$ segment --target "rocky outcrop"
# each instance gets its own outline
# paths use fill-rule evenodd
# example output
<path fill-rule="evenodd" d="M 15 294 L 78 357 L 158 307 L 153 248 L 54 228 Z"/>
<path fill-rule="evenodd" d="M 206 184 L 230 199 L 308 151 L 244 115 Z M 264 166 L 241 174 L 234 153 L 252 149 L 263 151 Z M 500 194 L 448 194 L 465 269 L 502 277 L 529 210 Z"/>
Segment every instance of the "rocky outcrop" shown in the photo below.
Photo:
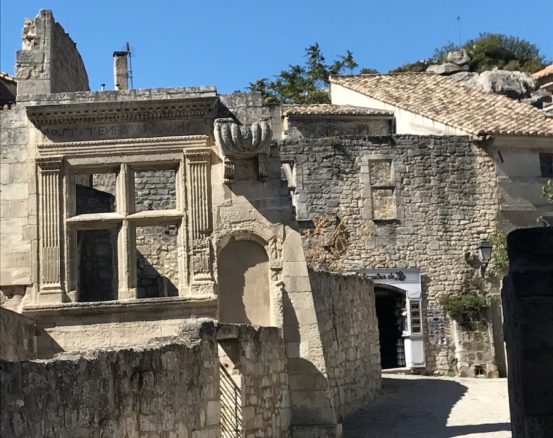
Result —
<path fill-rule="evenodd" d="M 451 51 L 447 55 L 447 63 L 430 65 L 426 71 L 432 73 L 448 76 L 467 85 L 487 92 L 499 94 L 527 103 L 543 110 L 546 114 L 553 113 L 553 94 L 545 88 L 539 88 L 539 84 L 530 73 L 515 71 L 501 70 L 497 68 L 490 71 L 485 71 L 481 73 L 471 72 L 469 68 L 470 57 L 465 50 Z"/>

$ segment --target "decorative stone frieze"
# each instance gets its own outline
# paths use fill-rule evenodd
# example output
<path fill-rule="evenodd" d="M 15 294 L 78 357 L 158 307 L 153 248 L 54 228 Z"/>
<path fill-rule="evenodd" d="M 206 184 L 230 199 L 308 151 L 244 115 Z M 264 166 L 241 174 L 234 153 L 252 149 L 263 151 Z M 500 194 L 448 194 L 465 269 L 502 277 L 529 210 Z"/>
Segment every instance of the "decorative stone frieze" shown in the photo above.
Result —
<path fill-rule="evenodd" d="M 64 298 L 63 271 L 63 257 L 64 239 L 63 232 L 62 175 L 63 159 L 59 157 L 51 157 L 37 160 L 38 170 L 39 198 L 39 239 L 40 257 L 39 288 L 38 301 L 42 303 L 51 303 L 62 302 Z"/>

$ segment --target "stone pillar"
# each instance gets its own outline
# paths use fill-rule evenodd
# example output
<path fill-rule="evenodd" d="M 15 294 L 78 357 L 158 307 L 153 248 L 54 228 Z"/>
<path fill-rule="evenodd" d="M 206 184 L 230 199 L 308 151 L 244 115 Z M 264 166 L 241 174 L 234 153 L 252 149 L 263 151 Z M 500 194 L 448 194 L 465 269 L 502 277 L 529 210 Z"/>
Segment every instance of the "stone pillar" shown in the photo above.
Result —
<path fill-rule="evenodd" d="M 550 375 L 553 368 L 553 228 L 517 229 L 508 235 L 509 273 L 505 279 L 502 292 L 504 319 L 504 330 L 507 347 L 509 394 L 513 438 L 546 438 L 553 437 L 553 380 Z"/>
<path fill-rule="evenodd" d="M 129 224 L 128 219 L 123 219 L 118 235 L 118 299 L 132 299 L 136 298 L 136 265 L 135 228 Z M 134 178 L 132 170 L 129 169 L 127 163 L 122 163 L 119 174 L 117 178 L 117 210 L 126 218 L 128 214 L 134 212 Z"/>
<path fill-rule="evenodd" d="M 61 157 L 54 157 L 37 160 L 38 170 L 39 202 L 39 292 L 37 298 L 38 304 L 60 303 L 64 301 L 65 296 L 63 260 L 64 256 L 64 247 L 63 224 L 64 220 L 62 196 L 63 192 L 62 177 L 62 169 L 63 161 Z"/>
<path fill-rule="evenodd" d="M 184 150 L 187 166 L 187 177 L 188 211 L 190 238 L 191 285 L 190 289 L 192 296 L 211 296 L 215 294 L 215 282 L 213 277 L 212 264 L 213 253 L 210 236 L 212 231 L 211 220 L 210 195 L 210 148 Z"/>

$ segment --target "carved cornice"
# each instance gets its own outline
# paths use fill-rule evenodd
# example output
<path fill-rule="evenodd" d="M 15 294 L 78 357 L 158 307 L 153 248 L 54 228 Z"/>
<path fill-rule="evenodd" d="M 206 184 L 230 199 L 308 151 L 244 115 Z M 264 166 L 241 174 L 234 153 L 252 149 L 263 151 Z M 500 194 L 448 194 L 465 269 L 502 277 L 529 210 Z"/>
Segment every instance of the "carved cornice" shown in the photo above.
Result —
<path fill-rule="evenodd" d="M 189 147 L 195 150 L 200 148 L 209 150 L 209 137 L 204 135 L 197 135 L 193 136 L 158 137 L 106 140 L 48 143 L 37 144 L 37 150 L 39 157 L 49 157 L 64 156 L 68 157 L 91 156 L 109 156 L 125 154 L 137 154 L 156 153 L 186 151 Z"/>
<path fill-rule="evenodd" d="M 190 118 L 202 118 L 214 113 L 216 106 L 216 97 L 204 98 L 173 100 L 168 99 L 156 101 L 135 101 L 63 104 L 28 106 L 27 113 L 32 122 L 41 127 L 57 125 L 90 124 L 121 123 Z"/>
<path fill-rule="evenodd" d="M 250 158 L 260 154 L 268 154 L 271 138 L 271 126 L 269 120 L 263 119 L 248 126 L 239 125 L 233 118 L 220 118 L 215 120 L 214 125 L 214 136 L 226 156 L 233 158 Z"/>

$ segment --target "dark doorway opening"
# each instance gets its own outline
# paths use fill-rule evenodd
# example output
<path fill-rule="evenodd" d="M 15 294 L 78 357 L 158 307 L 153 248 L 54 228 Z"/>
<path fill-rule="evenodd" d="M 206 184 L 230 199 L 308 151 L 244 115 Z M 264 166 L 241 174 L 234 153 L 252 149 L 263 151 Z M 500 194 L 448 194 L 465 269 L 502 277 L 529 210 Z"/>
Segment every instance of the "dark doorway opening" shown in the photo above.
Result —
<path fill-rule="evenodd" d="M 399 291 L 377 288 L 375 291 L 376 311 L 378 320 L 381 360 L 381 365 L 382 369 L 398 368 L 406 366 L 405 357 L 404 340 L 402 336 L 406 321 L 405 294 Z"/>

